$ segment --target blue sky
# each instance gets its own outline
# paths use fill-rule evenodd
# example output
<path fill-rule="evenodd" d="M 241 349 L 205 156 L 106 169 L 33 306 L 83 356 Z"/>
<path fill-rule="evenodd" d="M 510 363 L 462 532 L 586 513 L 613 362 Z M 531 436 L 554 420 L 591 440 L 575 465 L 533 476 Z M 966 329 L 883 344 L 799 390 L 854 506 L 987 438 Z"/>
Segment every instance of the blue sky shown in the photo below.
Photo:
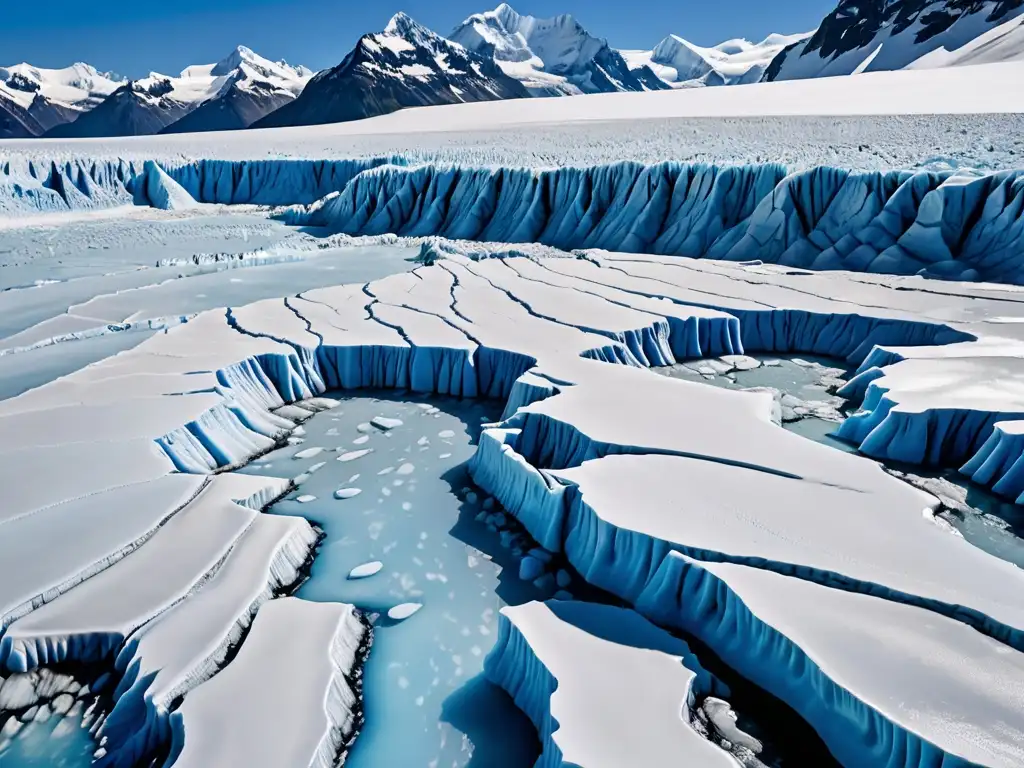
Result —
<path fill-rule="evenodd" d="M 174 74 L 189 64 L 215 62 L 237 45 L 245 44 L 265 56 L 320 69 L 337 64 L 362 33 L 380 30 L 394 12 L 401 10 L 444 35 L 466 16 L 495 6 L 498 0 L 393 0 L 176 0 L 44 0 L 40 2 L 11 2 L 3 9 L 0 30 L 0 66 L 26 61 L 38 66 L 59 67 L 80 60 L 136 78 L 152 70 Z M 593 34 L 604 37 L 618 48 L 650 48 L 668 33 L 679 34 L 699 44 L 710 45 L 732 37 L 760 39 L 772 32 L 790 33 L 812 29 L 835 4 L 835 0 L 743 0 L 682 2 L 678 0 L 528 0 L 510 3 L 520 12 L 542 17 L 571 12 Z"/>

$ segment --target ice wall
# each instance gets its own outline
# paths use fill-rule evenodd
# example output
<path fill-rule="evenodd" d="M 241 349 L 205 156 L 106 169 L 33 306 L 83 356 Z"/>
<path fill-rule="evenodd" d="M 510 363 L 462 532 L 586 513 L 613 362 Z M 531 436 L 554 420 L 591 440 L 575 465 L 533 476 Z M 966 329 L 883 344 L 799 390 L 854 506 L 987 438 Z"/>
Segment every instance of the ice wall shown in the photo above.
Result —
<path fill-rule="evenodd" d="M 321 226 L 352 235 L 442 236 L 454 239 L 517 243 L 540 243 L 564 249 L 591 248 L 739 261 L 752 259 L 798 267 L 1018 283 L 1024 282 L 1024 263 L 1019 256 L 1024 242 L 1024 173 L 1011 170 L 974 178 L 934 172 L 856 172 L 825 166 L 792 173 L 779 164 L 743 166 L 692 165 L 670 162 L 647 165 L 635 163 L 544 170 L 423 165 L 409 167 L 407 158 L 393 156 L 356 160 L 325 161 L 285 159 L 244 161 L 208 160 L 162 165 L 163 170 L 197 201 L 223 204 L 307 205 L 284 214 L 290 223 Z M 141 167 L 122 161 L 69 160 L 61 163 L 13 158 L 0 164 L 0 212 L 77 209 L 129 202 Z"/>
<path fill-rule="evenodd" d="M 953 279 L 1019 282 L 1024 278 L 1019 253 L 1024 236 L 1024 175 L 1010 171 L 972 179 L 937 173 L 887 172 L 857 173 L 826 166 L 791 174 L 778 165 L 732 167 L 621 163 L 615 165 L 538 171 L 523 169 L 471 169 L 433 166 L 376 168 L 358 176 L 338 195 L 287 217 L 290 222 L 327 226 L 349 234 L 441 235 L 453 239 L 543 243 L 565 249 L 588 248 L 734 260 L 758 259 L 797 267 L 921 275 Z"/>
<path fill-rule="evenodd" d="M 342 190 L 358 173 L 385 164 L 404 164 L 403 157 L 385 157 L 360 160 L 301 160 L 285 159 L 242 161 L 202 160 L 184 163 L 77 158 L 54 160 L 14 156 L 0 159 L 0 215 L 91 209 L 133 204 L 152 204 L 148 195 L 135 196 L 137 184 L 149 176 L 145 166 L 152 164 L 185 190 L 194 200 L 205 203 L 283 205 L 308 204 Z"/>

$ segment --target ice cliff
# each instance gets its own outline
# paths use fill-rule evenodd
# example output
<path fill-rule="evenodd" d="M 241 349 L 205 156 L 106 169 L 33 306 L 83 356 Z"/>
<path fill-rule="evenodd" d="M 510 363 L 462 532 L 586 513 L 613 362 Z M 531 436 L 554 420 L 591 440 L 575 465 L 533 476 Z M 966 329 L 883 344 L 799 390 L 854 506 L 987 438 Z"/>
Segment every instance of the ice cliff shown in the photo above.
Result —
<path fill-rule="evenodd" d="M 285 159 L 249 161 L 202 160 L 160 167 L 198 202 L 306 206 L 284 214 L 290 223 L 325 227 L 348 234 L 438 235 L 454 239 L 548 244 L 563 249 L 589 248 L 740 261 L 755 259 L 793 267 L 1020 283 L 1024 280 L 1019 254 L 1024 235 L 1024 185 L 1020 172 L 1006 171 L 978 177 L 957 176 L 949 172 L 854 172 L 829 166 L 790 173 L 782 165 L 735 166 L 624 163 L 591 167 L 542 170 L 424 165 L 409 167 L 401 156 L 362 160 L 314 161 Z M 0 164 L 0 209 L 17 213 L 99 207 L 135 201 L 161 205 L 162 195 L 153 200 L 134 190 L 148 178 L 145 168 L 128 161 L 41 161 L 15 157 Z"/>

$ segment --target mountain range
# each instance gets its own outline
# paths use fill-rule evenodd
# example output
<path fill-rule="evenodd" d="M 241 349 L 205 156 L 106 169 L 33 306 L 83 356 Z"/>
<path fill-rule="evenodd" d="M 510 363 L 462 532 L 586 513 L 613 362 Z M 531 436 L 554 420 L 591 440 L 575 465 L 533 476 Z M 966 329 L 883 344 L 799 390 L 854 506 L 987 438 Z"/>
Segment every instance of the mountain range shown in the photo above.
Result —
<path fill-rule="evenodd" d="M 795 35 L 773 34 L 757 44 L 740 38 L 706 48 L 670 34 L 649 50 L 616 50 L 567 14 L 545 19 L 519 14 L 508 4 L 468 17 L 445 38 L 402 13 L 396 14 L 382 32 L 364 35 L 338 65 L 315 74 L 307 68 L 269 60 L 242 46 L 215 64 L 190 66 L 174 77 L 157 73 L 132 81 L 80 63 L 64 69 L 42 69 L 23 64 L 0 68 L 0 138 L 121 136 L 320 124 L 360 119 L 411 107 L 489 100 L 738 85 L 767 81 L 845 75 L 882 70 L 952 66 L 1024 59 L 1024 0 L 842 0 L 814 31 Z"/>

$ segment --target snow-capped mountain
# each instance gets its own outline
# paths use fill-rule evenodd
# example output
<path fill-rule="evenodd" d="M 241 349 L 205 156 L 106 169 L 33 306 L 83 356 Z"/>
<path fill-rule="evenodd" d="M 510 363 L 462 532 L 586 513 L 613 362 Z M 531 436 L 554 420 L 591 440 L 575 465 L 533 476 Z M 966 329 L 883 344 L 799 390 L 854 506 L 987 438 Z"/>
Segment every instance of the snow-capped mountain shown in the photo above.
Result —
<path fill-rule="evenodd" d="M 126 83 L 73 123 L 61 125 L 46 133 L 47 137 L 81 137 L 147 135 L 161 132 L 194 113 L 203 113 L 180 130 L 212 130 L 244 127 L 286 102 L 294 99 L 311 75 L 308 69 L 269 61 L 240 46 L 223 60 L 215 64 L 190 66 L 175 77 L 152 72 L 148 77 Z"/>
<path fill-rule="evenodd" d="M 112 93 L 124 82 L 123 78 L 109 73 L 101 73 L 91 66 L 80 62 L 64 69 L 46 69 L 23 63 L 7 67 L 0 67 L 0 109 L 22 124 L 28 135 L 40 135 L 55 126 L 73 121 L 91 109 Z M 0 126 L 0 135 L 5 135 L 4 128 Z"/>
<path fill-rule="evenodd" d="M 384 114 L 408 107 L 520 98 L 530 95 L 523 85 L 503 72 L 491 58 L 478 55 L 422 26 L 402 12 L 393 17 L 382 33 L 365 35 L 339 65 L 314 76 L 298 98 L 254 124 L 256 128 L 341 122 Z"/>
<path fill-rule="evenodd" d="M 651 70 L 641 66 L 631 69 L 624 58 L 604 40 L 591 35 L 569 14 L 544 20 L 520 14 L 503 2 L 495 10 L 470 16 L 449 35 L 450 39 L 483 56 L 493 58 L 506 74 L 519 80 L 536 95 L 570 95 L 622 91 L 664 90 L 667 86 Z"/>
<path fill-rule="evenodd" d="M 789 46 L 778 55 L 766 71 L 763 79 L 767 81 L 853 74 L 863 72 L 902 69 L 937 51 L 957 51 L 997 27 L 1012 21 L 1024 13 L 1024 0 L 841 0 L 837 8 L 825 18 L 816 32 L 808 39 Z"/>
<path fill-rule="evenodd" d="M 624 50 L 620 52 L 631 68 L 649 67 L 659 78 L 675 87 L 716 86 L 758 82 L 776 55 L 786 47 L 809 37 L 812 33 L 793 35 L 772 34 L 758 44 L 743 39 L 729 40 L 712 47 L 700 47 L 676 35 L 669 35 L 650 51 Z"/>
<path fill-rule="evenodd" d="M 225 78 L 217 93 L 181 119 L 163 129 L 163 133 L 197 132 L 219 130 L 231 130 L 245 128 L 296 98 L 313 75 L 312 71 L 302 66 L 293 67 L 284 62 L 273 62 L 260 56 L 244 46 L 239 46 L 231 55 L 211 68 L 208 75 Z M 203 68 L 189 68 L 197 76 L 204 76 Z"/>
<path fill-rule="evenodd" d="M 961 47 L 949 51 L 944 47 L 935 49 L 913 62 L 908 68 L 921 69 L 951 66 L 960 66 L 1017 61 L 1024 61 L 1024 16 L 1019 16 L 989 30 Z"/>

